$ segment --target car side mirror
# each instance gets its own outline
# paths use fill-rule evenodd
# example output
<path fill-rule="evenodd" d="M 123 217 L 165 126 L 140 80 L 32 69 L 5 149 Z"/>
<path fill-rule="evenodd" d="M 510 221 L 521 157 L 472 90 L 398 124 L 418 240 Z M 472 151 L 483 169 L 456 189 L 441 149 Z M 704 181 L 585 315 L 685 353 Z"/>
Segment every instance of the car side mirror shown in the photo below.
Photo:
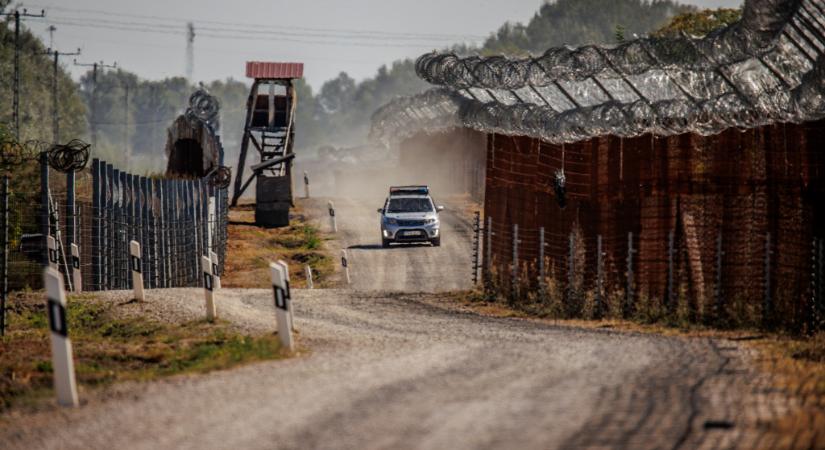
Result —
<path fill-rule="evenodd" d="M 436 207 L 437 212 L 440 212 L 444 210 L 444 206 L 440 205 Z"/>
<path fill-rule="evenodd" d="M 384 209 L 383 211 L 383 208 L 378 208 L 377 211 L 379 213 L 383 213 Z"/>

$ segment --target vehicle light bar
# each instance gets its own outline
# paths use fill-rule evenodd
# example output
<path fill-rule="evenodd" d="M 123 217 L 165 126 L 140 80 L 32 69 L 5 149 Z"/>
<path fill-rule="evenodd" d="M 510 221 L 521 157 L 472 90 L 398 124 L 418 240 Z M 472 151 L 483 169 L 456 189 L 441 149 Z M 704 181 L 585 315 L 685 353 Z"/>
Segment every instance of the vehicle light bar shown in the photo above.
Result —
<path fill-rule="evenodd" d="M 422 185 L 417 185 L 413 186 L 391 186 L 389 191 L 390 195 L 429 195 L 429 190 L 428 186 Z"/>

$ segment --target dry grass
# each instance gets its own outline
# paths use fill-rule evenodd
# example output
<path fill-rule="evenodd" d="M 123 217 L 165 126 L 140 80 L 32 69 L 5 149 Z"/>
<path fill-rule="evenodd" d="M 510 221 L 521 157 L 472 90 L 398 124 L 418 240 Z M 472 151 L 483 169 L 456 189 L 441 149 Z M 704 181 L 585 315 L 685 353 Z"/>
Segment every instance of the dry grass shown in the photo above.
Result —
<path fill-rule="evenodd" d="M 229 214 L 227 259 L 224 274 L 221 280 L 222 287 L 245 288 L 267 288 L 271 286 L 269 267 L 269 263 L 282 259 L 291 266 L 291 286 L 298 288 L 306 287 L 305 265 L 312 268 L 314 287 L 329 287 L 334 281 L 333 277 L 334 267 L 325 243 L 326 237 L 322 235 L 316 226 L 307 220 L 299 203 L 291 212 L 290 226 L 281 228 L 262 228 L 254 225 L 254 205 L 242 205 L 232 209 Z"/>
<path fill-rule="evenodd" d="M 119 311 L 120 305 L 102 301 L 90 295 L 79 295 L 68 298 L 67 321 L 73 345 L 77 379 L 81 390 L 128 380 L 143 381 L 176 374 L 199 373 L 228 368 L 255 361 L 282 357 L 277 335 L 270 335 L 244 336 L 228 323 L 220 321 L 214 324 L 198 321 L 177 324 L 152 320 L 144 317 L 127 317 Z M 11 299 L 7 332 L 0 342 L 0 412 L 11 409 L 20 410 L 35 410 L 48 406 L 52 393 L 52 373 L 49 330 L 47 322 L 44 294 L 40 292 L 16 293 Z"/>

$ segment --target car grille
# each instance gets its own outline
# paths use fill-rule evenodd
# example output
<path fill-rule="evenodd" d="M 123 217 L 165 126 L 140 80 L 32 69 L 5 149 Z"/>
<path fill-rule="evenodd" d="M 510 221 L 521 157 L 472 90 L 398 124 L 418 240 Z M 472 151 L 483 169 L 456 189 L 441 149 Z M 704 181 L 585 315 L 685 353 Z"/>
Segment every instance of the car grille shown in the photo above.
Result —
<path fill-rule="evenodd" d="M 401 226 L 421 226 L 425 225 L 425 221 L 423 220 L 397 220 L 398 225 Z"/>

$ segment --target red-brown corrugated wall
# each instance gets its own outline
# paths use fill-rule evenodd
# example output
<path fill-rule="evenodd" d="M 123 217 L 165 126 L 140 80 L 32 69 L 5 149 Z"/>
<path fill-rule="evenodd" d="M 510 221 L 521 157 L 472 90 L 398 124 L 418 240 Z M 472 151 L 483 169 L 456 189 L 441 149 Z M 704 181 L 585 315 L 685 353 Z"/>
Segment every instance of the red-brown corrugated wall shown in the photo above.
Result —
<path fill-rule="evenodd" d="M 603 246 L 603 277 L 606 290 L 626 295 L 629 240 L 632 244 L 632 294 L 629 313 L 643 303 L 664 306 L 668 298 L 668 274 L 672 272 L 673 307 L 693 318 L 733 319 L 748 323 L 766 318 L 786 327 L 802 327 L 816 308 L 810 287 L 813 271 L 820 270 L 810 264 L 813 239 L 823 238 L 823 146 L 825 142 L 825 120 L 801 125 L 778 124 L 746 130 L 731 129 L 710 137 L 689 134 L 667 137 L 644 136 L 633 138 L 601 137 L 573 144 L 553 145 L 536 139 L 493 134 L 488 137 L 485 197 L 485 215 L 493 220 L 494 237 L 492 242 L 493 268 L 507 286 L 513 263 L 513 225 L 518 224 L 518 268 L 531 286 L 537 287 L 538 243 L 539 228 L 544 228 L 547 273 L 558 285 L 592 293 L 596 283 L 596 244 L 600 235 Z M 563 168 L 566 179 L 567 206 L 560 209 L 553 187 L 555 172 Z M 574 230 L 573 286 L 568 286 L 571 234 Z M 671 233 L 673 237 L 673 251 L 668 251 Z M 765 290 L 768 273 L 771 287 Z"/>

